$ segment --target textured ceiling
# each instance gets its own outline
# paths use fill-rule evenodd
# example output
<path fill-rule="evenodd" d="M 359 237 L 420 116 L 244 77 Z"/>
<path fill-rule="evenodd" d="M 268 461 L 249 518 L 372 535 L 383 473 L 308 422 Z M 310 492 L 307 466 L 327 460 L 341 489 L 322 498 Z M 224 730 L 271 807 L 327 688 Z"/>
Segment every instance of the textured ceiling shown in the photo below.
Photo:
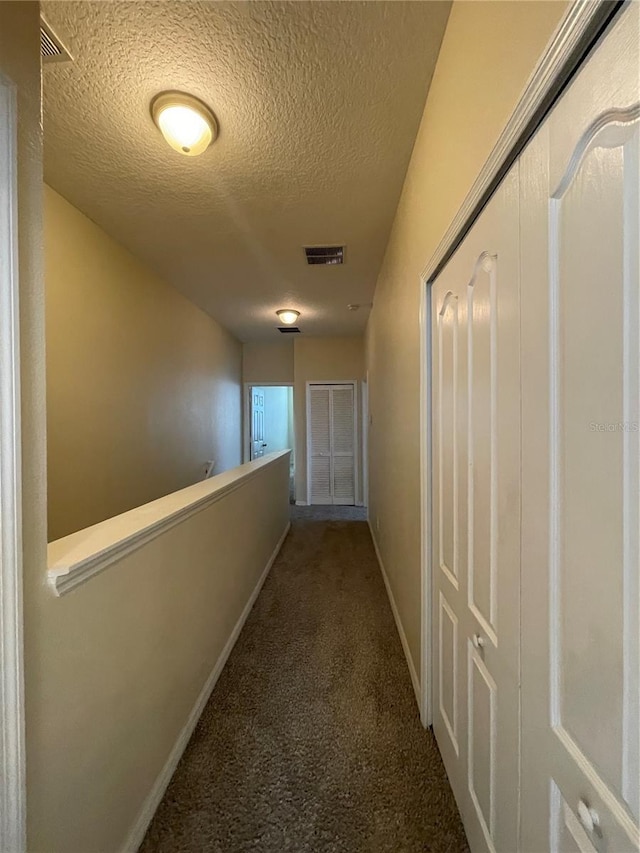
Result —
<path fill-rule="evenodd" d="M 74 57 L 73 63 L 44 66 L 45 179 L 56 190 L 242 340 L 279 340 L 274 312 L 283 306 L 299 309 L 302 333 L 316 335 L 359 334 L 364 328 L 369 310 L 347 311 L 347 303 L 370 303 L 448 14 L 449 2 L 57 2 L 44 2 L 43 12 Z M 166 89 L 180 89 L 200 97 L 215 111 L 221 136 L 203 156 L 187 159 L 168 147 L 150 119 L 149 104 L 154 94 Z M 303 245 L 346 244 L 346 263 L 342 266 L 306 267 Z"/>

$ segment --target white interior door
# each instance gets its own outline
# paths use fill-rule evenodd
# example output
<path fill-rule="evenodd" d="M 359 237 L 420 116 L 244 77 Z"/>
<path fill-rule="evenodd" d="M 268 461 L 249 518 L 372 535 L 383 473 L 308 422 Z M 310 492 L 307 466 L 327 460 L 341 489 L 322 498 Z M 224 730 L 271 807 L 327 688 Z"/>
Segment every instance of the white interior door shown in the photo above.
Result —
<path fill-rule="evenodd" d="M 265 397 L 263 388 L 251 388 L 251 458 L 254 459 L 264 456 L 267 447 L 267 443 L 265 437 Z"/>
<path fill-rule="evenodd" d="M 640 782 L 639 745 L 639 489 L 640 443 L 639 250 L 640 116 L 639 5 L 632 2 L 580 72 L 522 157 L 522 341 L 523 403 L 522 850 L 561 853 L 626 853 L 639 850 Z"/>
<path fill-rule="evenodd" d="M 355 390 L 353 384 L 314 385 L 308 387 L 309 473 L 309 495 L 311 504 L 330 504 L 353 505 L 355 501 Z"/>
<path fill-rule="evenodd" d="M 519 488 L 520 445 L 518 172 L 515 166 L 432 288 L 432 317 L 434 421 L 433 572 L 434 730 L 473 851 L 515 852 L 518 837 L 519 663 Z"/>

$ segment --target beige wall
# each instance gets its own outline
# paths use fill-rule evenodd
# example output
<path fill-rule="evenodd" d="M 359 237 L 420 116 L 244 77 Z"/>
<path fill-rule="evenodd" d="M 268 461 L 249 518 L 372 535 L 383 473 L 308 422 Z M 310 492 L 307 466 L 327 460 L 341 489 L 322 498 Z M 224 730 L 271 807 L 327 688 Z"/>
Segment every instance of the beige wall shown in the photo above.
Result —
<path fill-rule="evenodd" d="M 294 342 L 294 400 L 296 447 L 296 500 L 305 502 L 307 498 L 306 409 L 306 382 L 317 382 L 351 380 L 358 380 L 357 402 L 359 417 L 358 423 L 359 443 L 361 449 L 361 406 L 360 397 L 361 381 L 365 378 L 364 355 L 364 339 L 356 337 L 328 338 L 307 338 L 299 337 Z M 358 490 L 361 495 L 362 461 L 360 457 L 359 462 L 359 481 Z"/>
<path fill-rule="evenodd" d="M 179 489 L 203 478 L 206 461 L 214 458 L 216 474 L 241 462 L 241 345 L 217 323 L 154 274 L 57 193 L 45 185 L 45 234 L 49 540 L 55 539 Z"/>
<path fill-rule="evenodd" d="M 275 343 L 244 343 L 243 348 L 243 381 L 255 383 L 277 383 L 288 384 L 294 382 L 294 345 L 291 339 Z"/>
<path fill-rule="evenodd" d="M 289 464 L 287 454 L 264 466 L 229 493 L 115 563 L 59 599 L 49 592 L 39 615 L 42 633 L 51 639 L 42 649 L 38 667 L 41 720 L 37 730 L 31 730 L 29 761 L 30 853 L 114 853 L 123 849 L 148 797 L 275 549 L 288 523 Z M 83 532 L 51 546 L 52 559 L 83 545 Z M 205 483 L 187 489 L 199 498 Z M 110 530 L 117 530 L 121 519 L 106 522 Z M 246 518 L 260 518 L 260 524 L 247 525 Z"/>
<path fill-rule="evenodd" d="M 370 433 L 370 517 L 417 672 L 420 672 L 421 520 L 419 453 L 420 351 L 419 326 L 420 274 L 464 199 L 489 154 L 567 5 L 561 2 L 483 2 L 458 0 L 454 2 L 376 289 L 374 306 L 367 330 L 367 366 L 369 371 Z"/>

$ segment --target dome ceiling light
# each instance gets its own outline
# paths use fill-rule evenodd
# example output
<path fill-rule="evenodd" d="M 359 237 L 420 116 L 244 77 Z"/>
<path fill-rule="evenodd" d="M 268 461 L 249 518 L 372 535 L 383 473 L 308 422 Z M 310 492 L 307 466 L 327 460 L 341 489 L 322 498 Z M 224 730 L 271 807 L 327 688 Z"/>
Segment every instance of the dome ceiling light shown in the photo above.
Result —
<path fill-rule="evenodd" d="M 300 315 L 300 312 L 292 309 L 279 309 L 276 313 L 281 323 L 285 325 L 293 325 L 297 320 Z"/>
<path fill-rule="evenodd" d="M 167 91 L 157 95 L 151 103 L 151 116 L 168 144 L 175 150 L 187 156 L 197 156 L 203 153 L 215 140 L 218 134 L 218 124 L 211 110 L 200 100 L 190 94 L 174 91 Z"/>

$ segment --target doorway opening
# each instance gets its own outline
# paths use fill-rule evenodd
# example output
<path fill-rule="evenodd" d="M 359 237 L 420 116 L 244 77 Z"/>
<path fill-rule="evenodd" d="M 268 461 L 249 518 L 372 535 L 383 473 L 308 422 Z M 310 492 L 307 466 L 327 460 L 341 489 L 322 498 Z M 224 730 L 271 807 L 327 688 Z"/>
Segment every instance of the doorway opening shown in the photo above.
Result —
<path fill-rule="evenodd" d="M 246 384 L 245 389 L 245 439 L 244 462 L 251 461 L 271 453 L 291 449 L 290 474 L 290 501 L 293 502 L 294 492 L 295 458 L 295 439 L 293 397 L 293 387 L 288 385 Z"/>

